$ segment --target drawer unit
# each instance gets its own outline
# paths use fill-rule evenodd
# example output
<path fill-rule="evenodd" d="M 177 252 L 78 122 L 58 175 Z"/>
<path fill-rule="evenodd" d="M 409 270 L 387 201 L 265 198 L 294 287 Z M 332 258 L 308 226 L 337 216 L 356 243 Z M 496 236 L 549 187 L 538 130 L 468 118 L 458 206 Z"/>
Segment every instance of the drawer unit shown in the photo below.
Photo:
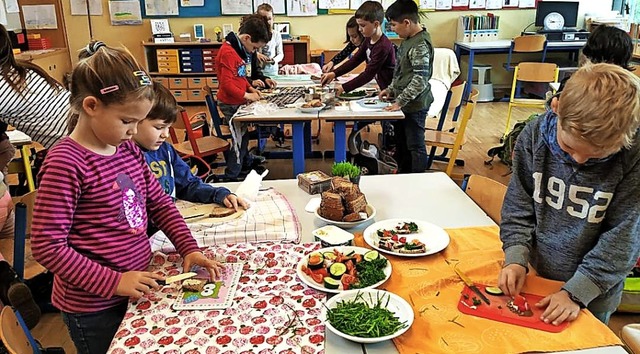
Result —
<path fill-rule="evenodd" d="M 188 89 L 187 92 L 188 101 L 204 101 L 204 93 L 202 89 Z"/>
<path fill-rule="evenodd" d="M 200 89 L 204 86 L 206 82 L 205 78 L 199 78 L 195 77 L 197 78 L 189 78 L 188 81 L 188 88 L 191 89 Z"/>
<path fill-rule="evenodd" d="M 203 69 L 203 72 L 210 73 L 215 73 L 216 71 L 215 67 L 206 67 L 206 65 Z"/>
<path fill-rule="evenodd" d="M 157 61 L 160 62 L 178 62 L 178 57 L 176 56 L 157 56 Z"/>
<path fill-rule="evenodd" d="M 173 95 L 176 99 L 178 101 L 185 102 L 183 101 L 188 101 L 188 97 L 187 90 L 170 90 Z"/>
<path fill-rule="evenodd" d="M 208 77 L 207 76 L 206 81 L 207 86 L 208 86 L 212 88 L 218 88 L 219 84 L 218 79 L 214 77 Z"/>
<path fill-rule="evenodd" d="M 177 57 L 178 55 L 178 49 L 158 49 L 157 48 L 156 53 L 158 57 L 162 56 L 166 56 Z"/>
<path fill-rule="evenodd" d="M 167 88 L 169 88 L 169 78 L 163 77 L 155 77 L 154 80 L 159 83 L 163 86 Z"/>
<path fill-rule="evenodd" d="M 200 66 L 198 67 L 182 67 L 180 71 L 184 73 L 200 73 L 204 72 L 203 68 Z"/>
<path fill-rule="evenodd" d="M 184 89 L 188 88 L 188 79 L 186 78 L 169 78 L 169 88 L 172 89 Z"/>
<path fill-rule="evenodd" d="M 160 61 L 159 60 L 158 65 L 159 68 L 164 67 L 169 67 L 178 68 L 178 64 L 177 62 L 167 61 Z"/>
<path fill-rule="evenodd" d="M 159 73 L 172 74 L 178 74 L 181 72 L 179 68 L 177 67 L 159 67 L 158 70 Z"/>

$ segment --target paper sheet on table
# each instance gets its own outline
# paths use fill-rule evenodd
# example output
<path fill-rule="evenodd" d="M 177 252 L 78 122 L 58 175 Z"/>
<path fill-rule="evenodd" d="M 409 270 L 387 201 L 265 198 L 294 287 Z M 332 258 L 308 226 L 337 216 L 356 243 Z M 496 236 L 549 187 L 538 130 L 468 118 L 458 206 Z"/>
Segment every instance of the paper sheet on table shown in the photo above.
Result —
<path fill-rule="evenodd" d="M 9 141 L 13 144 L 23 143 L 27 142 L 31 142 L 31 137 L 24 133 L 24 132 L 17 130 L 13 130 L 11 131 L 7 131 L 6 133 L 9 138 Z"/>
<path fill-rule="evenodd" d="M 576 321 L 572 323 L 560 335 L 462 314 L 456 309 L 464 283 L 453 271 L 454 264 L 465 272 L 474 282 L 495 285 L 501 267 L 500 260 L 504 258 L 497 227 L 472 227 L 446 230 L 452 240 L 444 251 L 427 257 L 411 258 L 386 255 L 392 265 L 392 275 L 384 285 L 387 290 L 400 296 L 413 305 L 415 316 L 414 324 L 406 333 L 393 340 L 400 354 L 427 353 L 500 353 L 549 352 L 584 349 L 621 344 L 620 339 L 602 323 L 586 310 L 582 310 Z M 559 290 L 562 284 L 536 276 L 534 271 L 530 271 L 523 291 L 532 294 L 546 295 Z M 354 245 L 370 248 L 358 232 L 354 239 Z M 453 324 L 452 319 L 460 325 Z"/>

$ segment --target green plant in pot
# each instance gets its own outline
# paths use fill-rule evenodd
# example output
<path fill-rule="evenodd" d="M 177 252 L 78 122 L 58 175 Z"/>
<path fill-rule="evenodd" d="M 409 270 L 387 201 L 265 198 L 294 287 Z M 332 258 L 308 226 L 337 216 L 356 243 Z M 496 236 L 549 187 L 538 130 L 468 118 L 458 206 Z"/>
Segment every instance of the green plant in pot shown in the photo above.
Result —
<path fill-rule="evenodd" d="M 333 164 L 331 172 L 333 176 L 340 176 L 349 179 L 353 183 L 358 184 L 360 179 L 361 171 L 359 167 L 349 162 L 340 162 Z"/>

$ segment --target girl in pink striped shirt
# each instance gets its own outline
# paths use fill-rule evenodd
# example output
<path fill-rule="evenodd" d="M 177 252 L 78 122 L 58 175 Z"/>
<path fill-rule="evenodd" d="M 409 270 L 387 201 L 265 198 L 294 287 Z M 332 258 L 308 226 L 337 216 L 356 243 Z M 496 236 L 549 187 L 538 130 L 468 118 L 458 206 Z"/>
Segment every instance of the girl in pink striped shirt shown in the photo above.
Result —
<path fill-rule="evenodd" d="M 220 264 L 204 257 L 170 197 L 166 195 L 146 165 L 143 156 L 131 138 L 136 132 L 137 124 L 145 118 L 153 103 L 153 91 L 150 79 L 127 50 L 106 47 L 104 43 L 98 42 L 86 47 L 88 57 L 77 64 L 71 78 L 71 110 L 76 116 L 77 124 L 71 133 L 50 150 L 39 174 L 40 185 L 35 207 L 32 231 L 32 246 L 34 258 L 55 274 L 52 301 L 60 310 L 79 353 L 105 353 L 125 314 L 129 297 L 138 298 L 159 287 L 156 281 L 163 277 L 146 271 L 152 256 L 146 230 L 149 217 L 167 235 L 183 257 L 185 271 L 196 265 L 207 268 L 213 276 L 218 274 Z"/>

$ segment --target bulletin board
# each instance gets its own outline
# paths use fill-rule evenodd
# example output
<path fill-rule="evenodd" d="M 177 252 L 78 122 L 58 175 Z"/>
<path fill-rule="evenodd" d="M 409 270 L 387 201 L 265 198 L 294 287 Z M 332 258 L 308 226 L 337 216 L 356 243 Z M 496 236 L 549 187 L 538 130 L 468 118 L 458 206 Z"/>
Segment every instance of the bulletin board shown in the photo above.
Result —
<path fill-rule="evenodd" d="M 494 8 L 487 8 L 486 4 L 497 2 L 494 0 L 414 0 L 419 4 L 421 11 L 468 11 L 499 10 Z M 204 6 L 194 6 L 184 7 L 180 5 L 180 1 L 178 1 L 178 8 L 179 14 L 173 16 L 169 15 L 155 16 L 147 15 L 145 8 L 145 0 L 140 0 L 141 10 L 142 16 L 146 18 L 188 17 L 215 17 L 222 16 L 221 5 L 220 0 L 204 0 Z M 525 7 L 518 7 L 519 1 L 527 1 L 525 0 L 496 0 L 502 4 L 501 10 L 523 10 L 537 8 L 537 3 L 543 0 L 532 0 L 534 5 Z M 355 10 L 326 9 L 318 8 L 318 15 L 335 14 L 353 14 Z M 451 3 L 450 9 L 437 8 L 444 3 Z M 393 0 L 380 0 L 386 7 L 395 1 Z M 463 3 L 469 4 L 461 7 L 457 5 Z M 364 0 L 350 0 L 362 2 Z M 484 6 L 476 4 L 485 4 Z"/>

